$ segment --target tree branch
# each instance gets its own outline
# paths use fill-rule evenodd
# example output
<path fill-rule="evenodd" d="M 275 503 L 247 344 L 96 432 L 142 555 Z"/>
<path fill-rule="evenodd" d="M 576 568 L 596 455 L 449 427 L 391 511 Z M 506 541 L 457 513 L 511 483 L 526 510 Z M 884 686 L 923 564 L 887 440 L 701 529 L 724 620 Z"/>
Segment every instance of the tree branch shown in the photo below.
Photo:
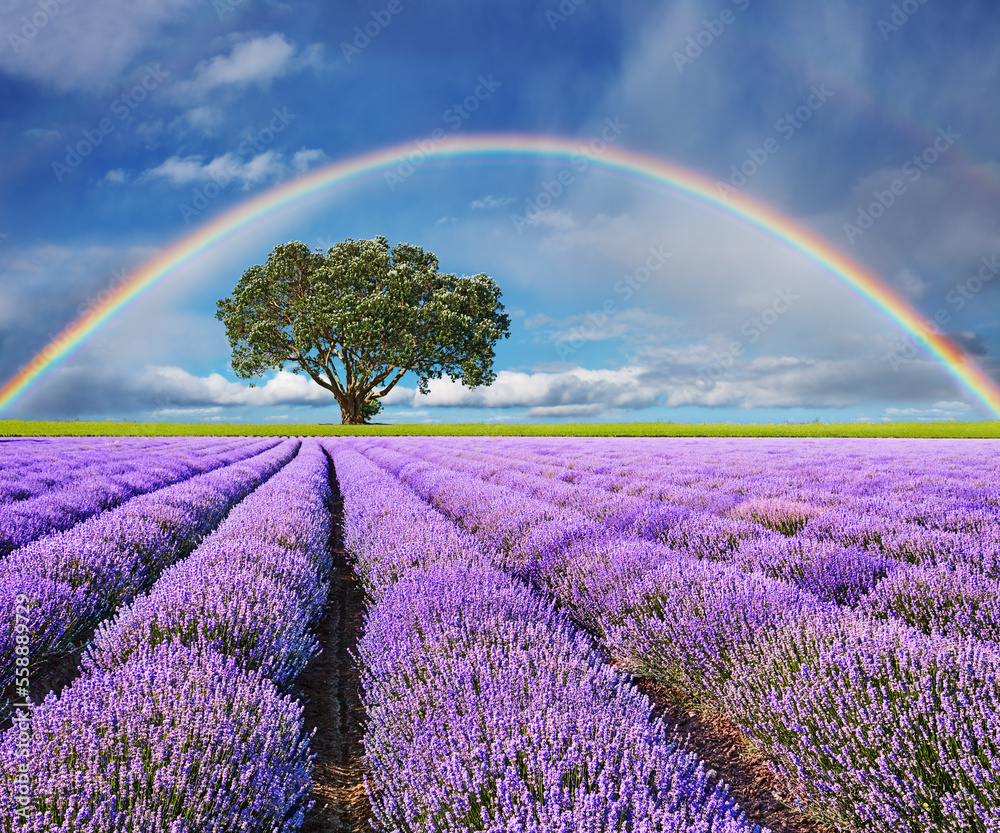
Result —
<path fill-rule="evenodd" d="M 377 394 L 373 394 L 375 398 L 381 398 L 391 391 L 394 386 L 400 381 L 407 371 L 407 368 L 401 368 L 390 384 Z"/>

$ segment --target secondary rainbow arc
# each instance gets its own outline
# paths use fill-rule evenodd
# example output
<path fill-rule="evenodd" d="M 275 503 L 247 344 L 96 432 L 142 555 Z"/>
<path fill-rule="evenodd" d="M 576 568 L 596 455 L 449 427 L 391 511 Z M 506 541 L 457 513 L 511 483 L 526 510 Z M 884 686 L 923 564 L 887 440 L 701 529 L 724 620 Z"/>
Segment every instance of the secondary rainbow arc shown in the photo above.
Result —
<path fill-rule="evenodd" d="M 446 141 L 419 149 L 412 141 L 335 162 L 297 179 L 278 185 L 232 208 L 187 235 L 145 263 L 130 279 L 71 323 L 0 388 L 0 412 L 4 411 L 36 382 L 138 296 L 229 236 L 248 229 L 284 210 L 327 195 L 332 189 L 380 171 L 388 171 L 408 158 L 440 160 L 501 156 L 577 160 L 582 152 L 594 167 L 616 172 L 686 194 L 737 217 L 804 255 L 856 292 L 914 337 L 927 353 L 940 361 L 949 373 L 1000 420 L 1000 385 L 942 334 L 928 327 L 918 311 L 889 287 L 826 240 L 768 206 L 739 193 L 721 198 L 712 180 L 662 159 L 609 144 L 598 153 L 573 138 L 509 134 L 450 136 Z"/>

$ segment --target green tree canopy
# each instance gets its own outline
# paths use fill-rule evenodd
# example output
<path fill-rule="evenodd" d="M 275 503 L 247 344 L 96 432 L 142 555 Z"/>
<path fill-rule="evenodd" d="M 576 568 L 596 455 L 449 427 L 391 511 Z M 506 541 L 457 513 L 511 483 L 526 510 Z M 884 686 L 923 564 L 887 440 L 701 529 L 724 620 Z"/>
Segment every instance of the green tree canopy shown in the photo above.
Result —
<path fill-rule="evenodd" d="M 345 424 L 361 424 L 380 410 L 381 400 L 408 371 L 417 375 L 419 392 L 427 393 L 429 380 L 446 374 L 470 387 L 489 385 L 496 378 L 492 368 L 495 342 L 510 335 L 498 286 L 485 273 L 466 278 L 439 272 L 437 256 L 403 242 L 390 249 L 384 236 L 371 240 L 346 240 L 323 252 L 294 241 L 275 247 L 264 264 L 247 268 L 231 296 L 218 301 L 216 317 L 224 323 L 233 353 L 232 367 L 238 378 L 251 379 L 290 363 L 292 372 L 304 372 L 336 397 Z"/>

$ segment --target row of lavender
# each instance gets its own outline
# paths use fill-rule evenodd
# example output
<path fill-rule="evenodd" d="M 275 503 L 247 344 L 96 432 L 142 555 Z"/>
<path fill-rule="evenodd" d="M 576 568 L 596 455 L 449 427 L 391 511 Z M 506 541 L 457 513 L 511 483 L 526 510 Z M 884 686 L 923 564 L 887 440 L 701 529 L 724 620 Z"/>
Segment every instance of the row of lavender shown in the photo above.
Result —
<path fill-rule="evenodd" d="M 331 560 L 327 545 L 330 529 L 329 459 L 314 440 L 306 440 L 295 458 L 232 509 L 222 524 L 187 557 L 163 573 L 150 590 L 102 624 L 84 656 L 81 676 L 57 697 L 52 695 L 4 736 L 0 748 L 0 783 L 15 789 L 0 788 L 0 814 L 17 831 L 181 833 L 187 831 L 290 833 L 299 829 L 308 805 L 312 756 L 303 726 L 301 705 L 284 693 L 318 648 L 311 631 L 326 601 Z M 295 451 L 297 441 L 282 445 Z"/>
<path fill-rule="evenodd" d="M 841 440 L 833 439 L 757 440 L 719 439 L 626 440 L 594 439 L 583 445 L 571 440 L 527 440 L 519 442 L 497 439 L 473 443 L 459 438 L 453 446 L 463 453 L 504 455 L 509 467 L 637 493 L 680 504 L 704 505 L 707 497 L 719 507 L 722 501 L 742 501 L 750 491 L 758 498 L 816 499 L 820 504 L 837 504 L 849 499 L 878 498 L 887 509 L 892 502 L 905 521 L 920 517 L 918 513 L 908 514 L 928 500 L 936 505 L 927 521 L 935 525 L 950 518 L 941 508 L 960 510 L 953 518 L 963 524 L 976 519 L 976 511 L 986 503 L 995 520 L 1000 489 L 990 441 L 942 440 L 930 444 L 922 440 Z M 940 506 L 946 492 L 951 507 Z M 833 458 L 838 463 L 834 468 L 823 464 Z"/>
<path fill-rule="evenodd" d="M 44 445 L 27 441 L 4 443 L 0 448 L 0 557 L 41 536 L 65 529 L 102 511 L 115 507 L 134 497 L 247 458 L 279 443 L 274 439 L 253 442 L 196 438 L 183 438 L 168 442 L 124 438 L 95 445 L 99 441 L 51 440 Z"/>
<path fill-rule="evenodd" d="M 372 806 L 379 829 L 411 831 L 701 831 L 717 833 L 751 830 L 722 785 L 712 785 L 698 759 L 666 736 L 662 723 L 650 719 L 650 706 L 623 675 L 604 662 L 587 637 L 540 595 L 495 566 L 500 553 L 491 553 L 396 480 L 347 447 L 330 444 L 345 503 L 345 541 L 357 558 L 357 571 L 371 599 L 360 649 L 367 720 L 365 746 Z"/>
<path fill-rule="evenodd" d="M 431 444 L 418 450 L 419 458 L 457 470 L 467 470 L 477 477 L 573 512 L 561 512 L 561 522 L 580 524 L 585 518 L 607 530 L 656 542 L 693 557 L 726 562 L 794 584 L 828 601 L 857 608 L 876 619 L 896 618 L 927 633 L 1000 641 L 1000 532 L 994 532 L 992 518 L 1000 513 L 1000 499 L 996 495 L 997 463 L 988 446 L 952 446 L 949 456 L 935 445 L 916 456 L 912 446 L 894 446 L 899 454 L 923 460 L 924 470 L 910 469 L 913 481 L 923 483 L 926 495 L 906 498 L 911 515 L 918 501 L 927 523 L 900 522 L 901 506 L 887 517 L 872 511 L 870 493 L 862 503 L 851 493 L 850 478 L 833 469 L 829 480 L 841 482 L 844 492 L 831 492 L 823 474 L 831 472 L 830 459 L 837 446 L 822 445 L 823 457 L 813 460 L 803 453 L 797 475 L 800 480 L 821 483 L 826 505 L 800 486 L 779 491 L 781 472 L 764 476 L 758 470 L 771 455 L 766 448 L 729 459 L 734 481 L 749 468 L 754 479 L 737 493 L 719 463 L 705 468 L 719 474 L 704 481 L 705 501 L 721 502 L 717 492 L 727 486 L 726 511 L 711 511 L 661 502 L 614 487 L 628 481 L 627 475 L 609 473 L 610 464 L 601 465 L 604 488 L 592 485 L 583 471 L 552 466 L 553 454 L 533 475 L 525 462 L 515 472 L 507 466 L 526 449 L 511 443 L 490 454 L 458 442 L 452 449 Z M 885 493 L 913 492 L 913 484 L 890 479 L 882 481 Z M 977 525 L 976 533 L 928 527 L 939 523 Z M 867 479 L 878 467 L 878 462 L 853 470 Z M 961 522 L 955 516 L 955 505 L 963 506 L 969 517 Z M 674 476 L 667 468 L 658 475 L 661 486 Z M 645 473 L 658 470 L 647 454 Z M 954 472 L 968 472 L 969 482 L 961 481 Z M 757 498 L 756 487 L 775 498 Z M 568 476 L 579 481 L 570 486 L 560 478 Z M 857 442 L 839 447 L 856 452 Z M 937 461 L 928 461 L 936 449 Z"/>
<path fill-rule="evenodd" d="M 829 440 L 761 440 L 748 447 L 746 441 L 681 440 L 677 447 L 651 444 L 638 459 L 628 446 L 606 439 L 583 457 L 567 443 L 561 454 L 549 447 L 546 461 L 566 460 L 561 475 L 581 484 L 728 515 L 735 510 L 754 513 L 756 503 L 766 516 L 772 506 L 811 536 L 874 546 L 909 561 L 941 558 L 973 562 L 985 557 L 988 567 L 996 568 L 1000 536 L 1000 468 L 990 441 L 910 441 L 894 440 L 851 441 Z M 516 450 L 509 446 L 495 446 L 493 460 L 511 465 L 511 456 L 519 452 L 524 466 L 531 467 L 532 448 L 523 444 Z M 530 474 L 551 474 L 553 467 L 546 468 Z M 468 450 L 479 455 L 489 445 Z"/>
<path fill-rule="evenodd" d="M 179 438 L 166 442 L 145 438 L 95 439 L 59 438 L 9 440 L 0 446 L 0 502 L 5 506 L 34 498 L 40 495 L 74 486 L 82 480 L 106 475 L 122 475 L 135 470 L 137 460 L 147 459 L 153 466 L 182 457 L 185 462 L 195 462 L 207 452 L 235 447 L 236 442 L 205 438 Z"/>
<path fill-rule="evenodd" d="M 369 443 L 364 452 L 488 546 L 496 548 L 506 565 L 550 592 L 627 667 L 683 688 L 710 706 L 726 711 L 807 802 L 807 809 L 820 818 L 861 831 L 881 824 L 901 831 L 986 831 L 1000 828 L 1000 656 L 996 642 L 979 639 L 979 618 L 963 631 L 953 609 L 967 603 L 968 583 L 939 611 L 924 599 L 934 624 L 973 634 L 958 639 L 923 633 L 905 623 L 907 603 L 892 608 L 893 593 L 859 593 L 890 619 L 879 622 L 863 604 L 857 608 L 765 574 L 748 554 L 768 555 L 769 547 L 793 540 L 783 554 L 798 552 L 799 564 L 811 563 L 814 578 L 849 558 L 893 559 L 885 553 L 848 552 L 850 545 L 806 534 L 812 521 L 776 532 L 789 515 L 780 504 L 757 504 L 757 517 L 704 516 L 660 505 L 661 516 L 651 516 L 654 506 L 617 501 L 608 513 L 610 490 L 589 487 L 603 517 L 539 499 L 537 478 L 546 478 L 554 495 L 587 494 L 586 483 L 563 491 L 554 473 L 527 475 L 518 488 L 490 483 L 476 476 L 500 478 L 503 469 L 471 460 L 468 448 L 460 449 L 465 461 L 435 444 L 393 441 L 396 451 Z M 968 582 L 986 578 L 947 570 L 931 561 L 926 574 Z M 403 451 L 451 459 L 452 469 L 419 461 Z M 994 512 L 987 484 L 978 510 L 986 517 Z M 878 571 L 867 562 L 856 569 L 874 581 Z M 822 471 L 805 469 L 804 474 L 822 480 Z M 980 461 L 980 470 L 995 467 L 995 461 Z M 516 458 L 515 443 L 504 457 Z M 913 570 L 900 560 L 897 571 Z M 995 597 L 981 607 L 995 609 Z"/>
<path fill-rule="evenodd" d="M 131 500 L 63 532 L 43 537 L 15 551 L 0 563 L 0 695 L 10 691 L 18 664 L 31 676 L 56 657 L 72 649 L 72 645 L 118 607 L 148 588 L 164 568 L 191 552 L 201 537 L 213 529 L 232 507 L 292 459 L 300 445 L 298 440 L 287 440 L 248 459 Z M 26 633 L 17 628 L 18 597 L 30 599 L 32 621 Z M 6 719 L 6 705 L 0 713 Z"/>
<path fill-rule="evenodd" d="M 936 441 L 934 446 L 922 441 L 878 440 L 872 441 L 810 440 L 674 440 L 668 445 L 654 441 L 593 440 L 584 453 L 567 440 L 559 444 L 494 440 L 474 445 L 458 439 L 452 446 L 458 453 L 504 465 L 503 469 L 639 497 L 723 515 L 749 499 L 790 501 L 803 510 L 802 520 L 844 507 L 854 516 L 867 515 L 884 530 L 905 529 L 905 523 L 932 530 L 975 533 L 1000 541 L 1000 479 L 989 441 Z"/>
<path fill-rule="evenodd" d="M 169 453 L 179 447 L 187 446 L 193 448 L 220 443 L 206 438 L 193 442 L 185 437 L 165 442 L 147 438 L 11 438 L 0 444 L 0 500 L 4 503 L 27 499 L 47 490 L 60 487 L 69 479 L 76 479 L 81 473 L 100 465 L 110 457 L 128 460 L 144 451 L 154 455 Z"/>

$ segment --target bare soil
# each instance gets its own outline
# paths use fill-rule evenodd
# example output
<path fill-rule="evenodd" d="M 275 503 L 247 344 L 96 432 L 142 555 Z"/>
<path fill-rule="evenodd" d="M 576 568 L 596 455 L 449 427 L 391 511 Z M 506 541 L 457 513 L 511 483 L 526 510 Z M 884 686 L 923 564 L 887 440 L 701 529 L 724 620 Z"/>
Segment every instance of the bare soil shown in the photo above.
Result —
<path fill-rule="evenodd" d="M 341 522 L 342 505 L 331 466 L 331 483 L 335 490 L 334 513 L 335 524 L 330 546 L 335 562 L 327 608 L 317 634 L 323 652 L 310 663 L 299 678 L 294 694 L 303 704 L 307 731 L 317 730 L 311 741 L 311 751 L 316 753 L 313 776 L 313 809 L 308 813 L 301 833 L 343 833 L 370 830 L 370 807 L 364 783 L 364 772 L 361 761 L 363 752 L 364 710 L 361 702 L 359 672 L 353 656 L 363 626 L 364 596 L 343 547 Z"/>
<path fill-rule="evenodd" d="M 835 828 L 812 821 L 794 807 L 793 798 L 787 788 L 769 769 L 765 760 L 748 749 L 738 728 L 722 717 L 696 711 L 681 692 L 649 679 L 636 679 L 635 684 L 650 700 L 656 717 L 662 717 L 668 731 L 675 727 L 689 750 L 695 753 L 704 761 L 706 769 L 716 771 L 715 779 L 727 783 L 730 794 L 744 810 L 748 821 L 778 833 L 837 833 Z"/>
<path fill-rule="evenodd" d="M 36 707 L 52 692 L 57 698 L 63 689 L 79 676 L 81 659 L 84 651 L 93 637 L 94 628 L 84 636 L 77 649 L 45 660 L 32 673 L 29 679 L 29 699 Z M 22 698 L 18 696 L 15 687 L 11 685 L 0 702 L 0 734 L 11 727 L 13 722 L 13 711 L 9 705 L 13 702 L 23 702 Z"/>

